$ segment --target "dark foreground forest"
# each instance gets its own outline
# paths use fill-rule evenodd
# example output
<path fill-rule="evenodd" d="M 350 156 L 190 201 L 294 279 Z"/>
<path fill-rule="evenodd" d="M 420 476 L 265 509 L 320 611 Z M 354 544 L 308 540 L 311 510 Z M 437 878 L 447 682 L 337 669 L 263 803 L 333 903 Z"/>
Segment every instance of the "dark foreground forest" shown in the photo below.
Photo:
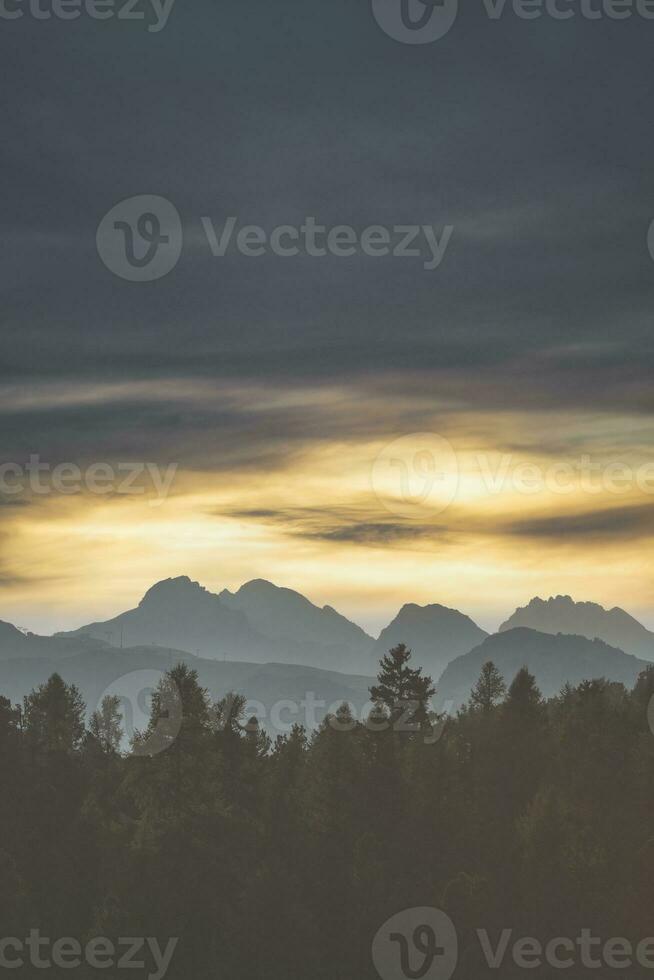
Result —
<path fill-rule="evenodd" d="M 274 743 L 242 714 L 244 699 L 231 697 L 213 706 L 187 666 L 171 670 L 153 698 L 151 722 L 129 753 L 121 753 L 120 703 L 108 698 L 88 724 L 79 694 L 56 675 L 19 707 L 0 701 L 0 913 L 3 965 L 10 976 L 150 977 L 192 980 L 381 980 L 538 976 L 654 976 L 654 868 L 654 739 L 647 716 L 654 689 L 654 666 L 641 676 L 633 692 L 601 680 L 587 682 L 545 703 L 526 669 L 506 685 L 488 664 L 465 709 L 444 723 L 428 712 L 432 683 L 411 668 L 407 651 L 400 646 L 385 658 L 372 697 L 378 706 L 366 725 L 354 721 L 345 707 L 313 734 L 298 727 Z M 458 944 L 445 955 L 449 939 L 411 912 L 409 931 L 384 935 L 382 925 L 405 909 L 440 909 L 452 921 Z M 133 937 L 154 937 L 170 959 L 163 965 Z M 500 958 L 502 935 L 506 940 L 502 961 L 489 966 L 484 950 Z"/>

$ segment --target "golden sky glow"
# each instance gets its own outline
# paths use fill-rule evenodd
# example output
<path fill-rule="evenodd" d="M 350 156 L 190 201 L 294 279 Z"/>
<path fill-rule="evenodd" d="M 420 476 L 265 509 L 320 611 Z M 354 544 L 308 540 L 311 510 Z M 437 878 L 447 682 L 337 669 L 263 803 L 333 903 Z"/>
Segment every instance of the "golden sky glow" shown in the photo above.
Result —
<path fill-rule="evenodd" d="M 387 432 L 365 433 L 303 440 L 281 457 L 257 465 L 250 457 L 221 468 L 181 464 L 168 496 L 159 500 L 151 488 L 145 493 L 23 494 L 22 505 L 3 507 L 1 618 L 40 632 L 69 628 L 131 608 L 155 581 L 185 573 L 215 592 L 259 576 L 300 591 L 319 604 L 329 603 L 374 633 L 406 602 L 439 602 L 459 608 L 490 629 L 533 596 L 561 593 L 623 607 L 653 625 L 654 587 L 649 559 L 654 508 L 654 469 L 646 452 L 649 427 L 637 419 L 575 418 L 573 440 L 565 439 L 572 422 L 562 413 L 523 415 L 455 415 L 437 430 L 422 424 L 412 433 L 389 424 Z M 353 407 L 332 392 L 304 398 L 328 411 L 330 420 Z M 284 401 L 300 413 L 308 406 L 297 392 Z"/>

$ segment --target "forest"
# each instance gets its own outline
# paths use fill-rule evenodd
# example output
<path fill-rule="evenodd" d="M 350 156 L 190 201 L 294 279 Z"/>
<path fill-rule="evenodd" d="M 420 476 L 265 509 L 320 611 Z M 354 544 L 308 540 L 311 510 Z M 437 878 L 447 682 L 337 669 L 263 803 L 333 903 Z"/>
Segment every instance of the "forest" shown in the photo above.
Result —
<path fill-rule="evenodd" d="M 568 937 L 571 950 L 584 932 L 641 946 L 654 932 L 654 736 L 650 727 L 654 666 L 642 673 L 633 690 L 601 679 L 587 681 L 545 702 L 527 669 L 505 679 L 487 662 L 466 706 L 454 717 L 442 719 L 432 713 L 433 681 L 411 666 L 410 651 L 400 644 L 384 656 L 370 697 L 376 706 L 367 721 L 356 721 L 345 704 L 313 732 L 297 726 L 273 742 L 255 720 L 244 717 L 245 696 L 229 694 L 214 704 L 188 665 L 172 667 L 152 696 L 150 723 L 125 752 L 120 701 L 109 697 L 89 719 L 79 692 L 55 674 L 17 706 L 0 697 L 0 910 L 2 967 L 21 965 L 15 976 L 127 976 L 106 951 L 132 948 L 131 976 L 194 980 L 363 980 L 380 976 L 370 952 L 383 923 L 404 910 L 426 907 L 444 911 L 459 938 L 454 978 L 582 975 L 609 976 L 627 960 L 572 956 L 574 968 L 518 964 L 508 951 L 500 969 L 486 962 L 480 930 L 495 950 L 503 935 L 531 938 L 544 946 L 554 937 Z M 40 967 L 24 939 L 37 934 L 52 944 L 59 937 L 74 937 L 54 958 L 42 939 Z M 448 979 L 435 961 L 381 976 Z M 105 937 L 104 957 L 78 956 L 96 937 Z M 171 956 L 158 970 L 144 937 Z M 653 975 L 650 966 L 630 961 L 627 976 Z"/>

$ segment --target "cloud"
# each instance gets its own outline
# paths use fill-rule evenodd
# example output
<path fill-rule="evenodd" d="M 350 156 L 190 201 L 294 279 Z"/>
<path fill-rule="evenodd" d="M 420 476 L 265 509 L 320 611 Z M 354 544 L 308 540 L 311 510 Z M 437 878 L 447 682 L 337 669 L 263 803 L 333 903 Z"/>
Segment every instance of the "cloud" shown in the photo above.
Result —
<path fill-rule="evenodd" d="M 261 521 L 275 526 L 293 536 L 326 543 L 359 545 L 379 548 L 424 542 L 445 542 L 449 531 L 445 526 L 432 523 L 422 523 L 411 520 L 398 520 L 378 511 L 371 504 L 370 508 L 358 507 L 317 507 L 274 509 L 256 508 L 230 511 L 229 516 L 244 520 Z M 224 517 L 226 512 L 222 511 L 217 516 Z"/>
<path fill-rule="evenodd" d="M 67 560 L 69 594 L 113 587 L 98 555 L 128 539 L 113 569 L 138 566 L 142 579 L 162 563 L 159 542 L 172 541 L 170 562 L 190 563 L 194 545 L 205 555 L 205 524 L 190 532 L 198 510 L 265 524 L 260 552 L 248 538 L 223 541 L 217 521 L 207 520 L 232 562 L 298 560 L 287 574 L 303 576 L 308 551 L 322 575 L 342 580 L 339 546 L 360 546 L 362 561 L 352 565 L 348 591 L 373 589 L 365 547 L 387 548 L 390 559 L 373 570 L 396 590 L 398 551 L 407 549 L 403 574 L 408 592 L 434 587 L 432 550 L 462 544 L 454 577 L 448 547 L 442 587 L 485 596 L 489 567 L 501 584 L 529 581 L 551 540 L 583 545 L 648 535 L 648 508 L 610 508 L 604 497 L 593 513 L 518 498 L 513 511 L 472 495 L 433 522 L 398 520 L 370 497 L 369 470 L 376 451 L 399 436 L 423 431 L 446 436 L 459 452 L 509 451 L 522 459 L 649 453 L 654 429 L 652 308 L 654 267 L 646 245 L 652 206 L 650 153 L 651 38 L 638 18 L 596 29 L 581 17 L 563 26 L 545 17 L 527 26 L 511 13 L 491 24 L 479 4 L 462 4 L 456 29 L 432 47 L 401 46 L 379 31 L 367 3 L 248 0 L 247 6 L 196 0 L 176 5 L 166 29 L 153 38 L 140 22 L 47 25 L 26 16 L 0 32 L 0 57 L 13 86 L 3 119 L 0 258 L 2 305 L 0 356 L 2 461 L 23 462 L 32 453 L 48 463 L 145 462 L 180 465 L 169 506 L 176 518 L 165 524 L 166 506 L 127 521 L 124 500 L 77 502 L 89 523 L 75 549 L 87 548 L 82 574 L 67 539 L 56 536 L 57 515 L 69 511 L 51 496 L 30 511 L 2 509 L 14 537 L 2 543 L 35 581 L 45 563 L 44 537 L 50 532 L 49 568 Z M 323 225 L 452 224 L 455 230 L 444 261 L 433 273 L 411 258 L 213 257 L 202 239 L 202 216 L 221 224 L 230 215 L 268 230 L 313 216 Z M 177 268 L 158 283 L 131 284 L 114 277 L 98 258 L 94 237 L 100 220 L 119 200 L 147 192 L 169 198 L 181 214 L 186 244 Z"/>
<path fill-rule="evenodd" d="M 355 524 L 327 527 L 313 533 L 306 534 L 304 536 L 330 542 L 361 544 L 374 547 L 382 547 L 397 542 L 402 543 L 415 541 L 427 538 L 433 541 L 437 537 L 434 526 L 405 523 L 379 523 L 364 522 Z"/>
<path fill-rule="evenodd" d="M 457 400 L 465 410 L 540 410 L 553 404 L 599 411 L 651 412 L 653 266 L 645 244 L 651 201 L 646 129 L 650 54 L 637 17 L 614 32 L 592 31 L 583 19 L 554 31 L 544 17 L 528 36 L 515 16 L 493 25 L 481 14 L 461 13 L 459 29 L 424 52 L 389 43 L 368 9 L 339 0 L 317 11 L 283 0 L 273 8 L 254 0 L 247 20 L 238 6 L 199 1 L 192 10 L 178 3 L 165 31 L 155 38 L 127 23 L 125 36 L 81 19 L 75 26 L 76 45 L 27 16 L 2 35 L 0 53 L 21 97 L 8 106 L 1 155 L 9 177 L 2 195 L 3 336 L 8 355 L 0 359 L 0 377 L 8 383 L 48 379 L 73 386 L 147 382 L 159 388 L 160 400 L 133 417 L 143 445 L 157 440 L 159 428 L 194 430 L 192 414 L 172 382 L 179 376 L 221 387 L 235 382 L 298 387 L 310 383 L 363 385 L 402 377 L 407 394 L 414 383 Z M 231 214 L 267 229 L 314 216 L 323 224 L 453 223 L 455 231 L 446 260 L 435 275 L 410 259 L 212 257 L 202 242 L 200 218 L 207 215 L 219 223 Z M 169 197 L 179 207 L 190 246 L 172 275 L 141 290 L 111 276 L 95 254 L 95 231 L 100 217 L 121 198 L 148 191 Z M 104 434 L 111 426 L 87 404 L 58 419 L 80 431 L 85 417 Z M 608 58 L 613 66 L 610 100 L 599 68 Z M 110 92 L 106 88 L 103 67 L 109 59 L 116 68 Z M 248 46 L 249 70 L 243 73 L 242 45 Z M 45 93 L 41 73 L 57 81 Z M 124 412 L 113 428 L 125 431 Z"/>
<path fill-rule="evenodd" d="M 609 539 L 623 540 L 633 538 L 646 538 L 654 536 L 654 504 L 643 504 L 609 508 L 593 511 L 544 517 L 535 517 L 503 524 L 500 529 L 502 534 L 520 537 L 548 540 L 555 542 L 577 541 L 587 543 Z"/>

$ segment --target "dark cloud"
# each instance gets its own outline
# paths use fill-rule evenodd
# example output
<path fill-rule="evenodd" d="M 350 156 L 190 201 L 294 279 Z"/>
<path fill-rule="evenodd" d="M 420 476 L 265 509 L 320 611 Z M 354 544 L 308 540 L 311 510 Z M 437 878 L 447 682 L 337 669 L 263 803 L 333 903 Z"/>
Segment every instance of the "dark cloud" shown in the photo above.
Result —
<path fill-rule="evenodd" d="M 277 526 L 293 536 L 311 540 L 362 545 L 370 547 L 382 547 L 390 545 L 410 545 L 424 542 L 432 545 L 446 542 L 451 531 L 447 526 L 434 523 L 423 523 L 413 520 L 394 519 L 383 511 L 374 514 L 374 508 L 366 508 L 366 515 L 369 519 L 371 510 L 376 520 L 364 519 L 356 507 L 303 507 L 276 510 L 252 508 L 217 512 L 216 516 L 258 521 Z"/>
<path fill-rule="evenodd" d="M 424 525 L 389 523 L 369 523 L 363 522 L 346 526 L 326 527 L 319 531 L 305 534 L 304 536 L 330 542 L 360 544 L 375 547 L 380 547 L 396 543 L 408 543 L 426 538 L 433 542 L 437 539 L 436 529 L 432 526 Z"/>
<path fill-rule="evenodd" d="M 180 399 L 172 379 L 284 388 L 338 384 L 394 396 L 395 416 L 382 421 L 396 431 L 420 430 L 434 410 L 401 403 L 404 396 L 452 402 L 453 410 L 539 411 L 554 406 L 574 411 L 652 413 L 654 267 L 645 243 L 654 209 L 651 169 L 651 24 L 641 21 L 524 22 L 507 12 L 501 23 L 489 23 L 480 4 L 463 4 L 456 27 L 435 45 L 403 46 L 386 37 L 373 20 L 369 3 L 268 0 L 176 3 L 168 26 L 154 36 L 139 22 L 42 22 L 27 18 L 2 24 L 0 56 L 13 86 L 3 110 L 0 270 L 2 301 L 0 379 L 29 386 L 52 380 L 67 384 L 149 380 L 160 386 L 160 398 L 2 412 L 3 445 L 14 458 L 20 449 L 60 459 L 117 457 L 171 459 L 205 466 L 275 464 L 298 446 L 327 434 L 377 431 L 374 413 L 320 419 L 303 407 L 261 413 Z M 313 215 L 324 224 L 453 223 L 454 236 L 441 269 L 427 273 L 418 260 L 212 257 L 201 241 L 200 217 L 209 215 L 219 224 L 230 214 L 268 229 Z M 176 203 L 184 222 L 187 245 L 178 268 L 158 283 L 132 285 L 112 276 L 95 255 L 95 231 L 100 217 L 120 199 L 142 193 L 162 194 Z"/>
<path fill-rule="evenodd" d="M 373 507 L 366 509 L 366 520 L 356 507 L 320 508 L 301 507 L 277 509 L 249 508 L 216 512 L 216 516 L 261 522 L 279 527 L 292 536 L 313 540 L 369 546 L 446 546 L 464 538 L 481 540 L 508 537 L 531 539 L 555 544 L 571 542 L 589 543 L 654 537 L 654 503 L 626 505 L 552 516 L 537 516 L 526 519 L 507 520 L 460 513 L 455 507 L 439 515 L 439 522 L 424 522 L 408 519 L 394 519 L 380 509 L 376 514 Z"/>
<path fill-rule="evenodd" d="M 631 538 L 649 537 L 654 535 L 654 504 L 649 503 L 550 517 L 539 517 L 512 522 L 501 527 L 501 533 L 521 537 L 550 540 L 554 542 L 580 541 L 586 543 L 614 538 L 620 540 Z"/>

